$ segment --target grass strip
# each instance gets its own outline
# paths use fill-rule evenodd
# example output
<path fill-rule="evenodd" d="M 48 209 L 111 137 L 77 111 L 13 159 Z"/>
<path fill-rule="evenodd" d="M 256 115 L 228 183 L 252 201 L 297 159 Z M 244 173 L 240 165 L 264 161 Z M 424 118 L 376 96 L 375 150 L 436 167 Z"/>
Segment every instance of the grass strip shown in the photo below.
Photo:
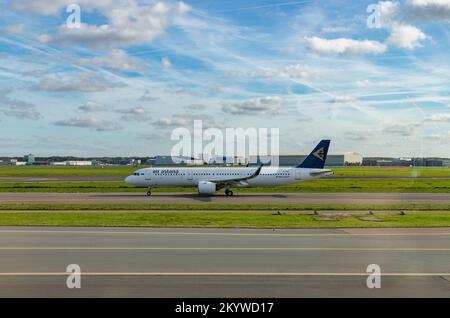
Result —
<path fill-rule="evenodd" d="M 450 204 L 351 204 L 224 204 L 212 203 L 190 204 L 171 204 L 167 203 L 155 204 L 142 204 L 138 203 L 134 204 L 109 204 L 105 203 L 87 204 L 0 204 L 0 210 L 73 210 L 77 211 L 88 210 L 142 210 L 213 210 L 272 210 L 276 211 L 303 210 L 339 210 L 357 211 L 372 210 L 376 211 L 391 210 L 438 211 L 446 211 L 450 210 Z"/>
<path fill-rule="evenodd" d="M 297 215 L 249 213 L 244 214 L 240 213 L 221 214 L 215 213 L 95 213 L 0 213 L 0 226 L 64 226 L 115 227 L 171 227 L 178 228 L 182 227 L 193 228 L 271 228 L 275 229 L 292 228 L 384 228 L 393 227 L 397 228 L 406 227 L 450 227 L 450 214 L 423 214 L 391 215 L 377 215 L 378 222 L 361 220 L 361 216 L 338 216 L 335 221 L 323 221 L 312 215 Z"/>
<path fill-rule="evenodd" d="M 123 166 L 93 166 L 89 167 L 75 166 L 0 166 L 0 176 L 53 176 L 126 176 L 143 167 Z M 334 171 L 336 176 L 388 176 L 450 176 L 450 167 L 327 167 Z"/>
<path fill-rule="evenodd" d="M 248 193 L 255 192 L 276 192 L 280 193 L 285 192 L 433 192 L 446 193 L 450 192 L 450 179 L 406 179 L 394 180 L 317 180 L 297 183 L 283 186 L 269 187 L 262 187 L 244 188 L 236 189 L 236 192 Z M 145 188 L 136 188 L 128 185 L 123 182 L 16 182 L 14 183 L 0 183 L 0 192 L 107 192 L 145 192 Z M 196 192 L 198 189 L 191 187 L 154 187 L 154 192 Z"/>

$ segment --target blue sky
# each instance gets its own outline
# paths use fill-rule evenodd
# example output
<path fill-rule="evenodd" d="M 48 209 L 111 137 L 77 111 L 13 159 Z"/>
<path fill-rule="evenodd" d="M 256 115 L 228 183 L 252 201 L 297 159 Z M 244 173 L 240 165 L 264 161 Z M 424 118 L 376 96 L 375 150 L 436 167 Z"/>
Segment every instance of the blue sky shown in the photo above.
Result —
<path fill-rule="evenodd" d="M 307 152 L 320 138 L 331 138 L 333 153 L 354 151 L 367 155 L 394 156 L 450 156 L 450 0 L 364 1 L 221 1 L 175 1 L 99 0 L 35 0 L 1 0 L 0 8 L 0 156 L 18 155 L 33 153 L 37 155 L 120 156 L 168 154 L 174 142 L 169 139 L 173 128 L 181 126 L 192 128 L 194 119 L 202 119 L 207 127 L 263 127 L 280 129 L 280 150 L 285 153 Z M 67 28 L 67 6 L 75 2 L 81 7 L 81 27 Z M 381 19 L 376 28 L 367 26 L 369 4 L 378 4 Z"/>

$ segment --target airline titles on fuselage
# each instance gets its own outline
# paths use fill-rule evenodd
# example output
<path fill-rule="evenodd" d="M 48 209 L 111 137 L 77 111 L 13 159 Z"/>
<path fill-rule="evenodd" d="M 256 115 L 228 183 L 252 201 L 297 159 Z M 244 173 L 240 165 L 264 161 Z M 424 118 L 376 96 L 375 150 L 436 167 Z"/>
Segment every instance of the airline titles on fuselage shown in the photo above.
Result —
<path fill-rule="evenodd" d="M 175 169 L 164 169 L 160 170 L 153 170 L 153 173 L 156 174 L 178 174 L 179 172 L 179 170 Z"/>

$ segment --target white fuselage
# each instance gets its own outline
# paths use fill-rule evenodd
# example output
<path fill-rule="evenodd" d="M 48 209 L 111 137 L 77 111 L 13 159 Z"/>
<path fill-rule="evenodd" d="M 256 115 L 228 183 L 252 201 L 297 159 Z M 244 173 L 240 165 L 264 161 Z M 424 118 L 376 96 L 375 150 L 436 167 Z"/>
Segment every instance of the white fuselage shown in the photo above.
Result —
<path fill-rule="evenodd" d="M 139 187 L 166 186 L 197 186 L 200 181 L 206 181 L 217 182 L 248 177 L 252 175 L 258 167 L 163 167 L 159 168 L 145 168 L 138 170 L 132 175 L 125 178 L 126 183 Z M 259 175 L 253 178 L 239 182 L 233 185 L 238 187 L 261 186 L 271 186 L 284 185 L 309 180 L 316 179 L 334 173 L 330 170 L 326 169 L 300 168 L 290 167 L 263 167 Z"/>

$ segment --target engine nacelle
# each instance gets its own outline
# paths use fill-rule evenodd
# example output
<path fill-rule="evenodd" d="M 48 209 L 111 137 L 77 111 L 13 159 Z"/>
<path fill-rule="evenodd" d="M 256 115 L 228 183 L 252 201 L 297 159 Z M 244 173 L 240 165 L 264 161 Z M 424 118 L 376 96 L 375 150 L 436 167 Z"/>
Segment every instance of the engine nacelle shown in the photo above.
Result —
<path fill-rule="evenodd" d="M 203 194 L 211 194 L 217 191 L 218 190 L 217 186 L 214 182 L 206 181 L 199 181 L 198 186 L 198 193 Z"/>

